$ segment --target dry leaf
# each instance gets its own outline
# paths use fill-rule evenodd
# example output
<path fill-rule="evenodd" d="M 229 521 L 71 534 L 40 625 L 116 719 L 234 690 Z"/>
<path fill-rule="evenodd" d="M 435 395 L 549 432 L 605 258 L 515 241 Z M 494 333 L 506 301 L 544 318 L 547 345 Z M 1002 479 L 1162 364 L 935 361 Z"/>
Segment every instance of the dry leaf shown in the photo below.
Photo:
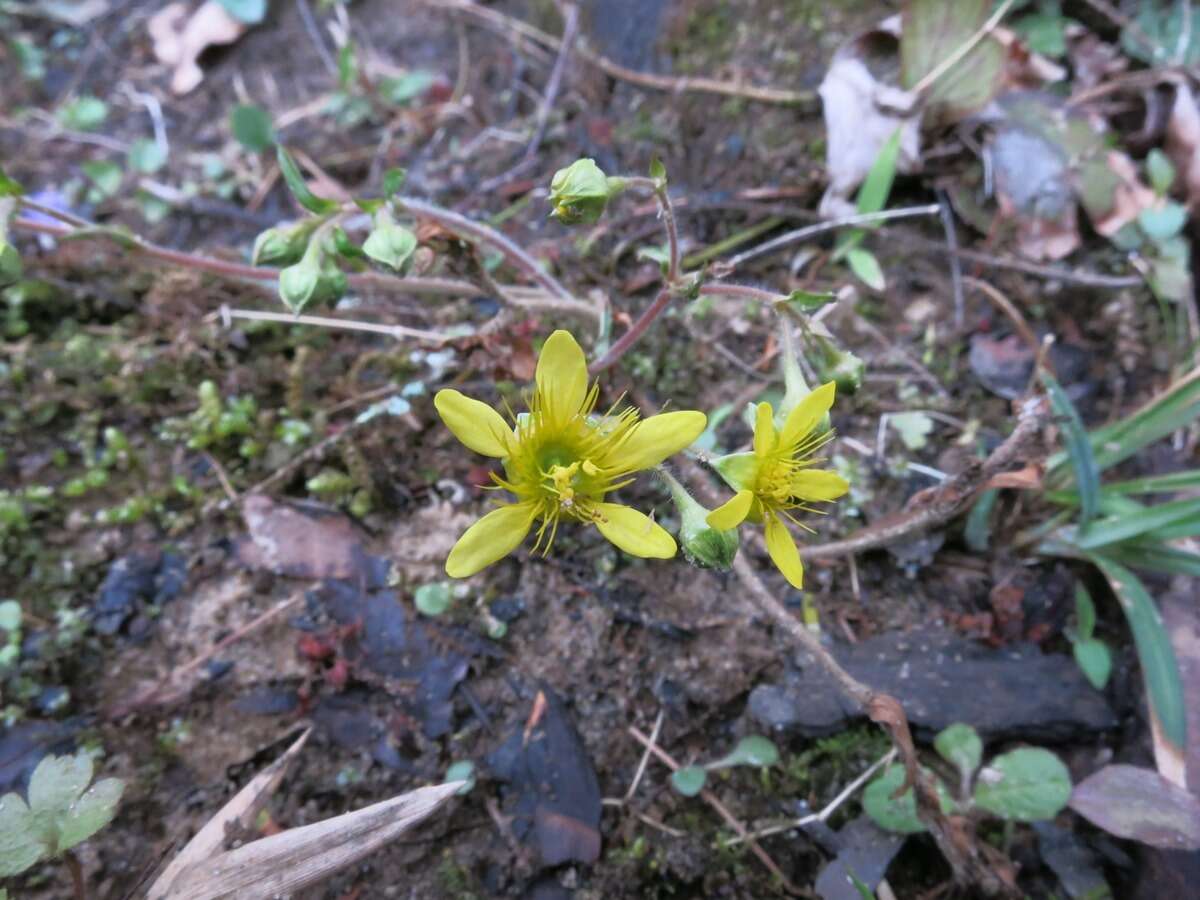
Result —
<path fill-rule="evenodd" d="M 163 871 L 148 891 L 147 900 L 165 900 L 169 895 L 174 882 L 186 868 L 209 859 L 221 850 L 226 842 L 229 831 L 244 833 L 252 827 L 258 814 L 270 798 L 305 744 L 312 730 L 309 726 L 282 756 L 256 775 L 215 815 L 204 825 Z"/>
<path fill-rule="evenodd" d="M 1080 190 L 1081 198 L 1084 202 L 1094 227 L 1099 234 L 1110 238 L 1128 224 L 1137 220 L 1139 213 L 1156 205 L 1157 199 L 1153 191 L 1141 181 L 1137 166 L 1128 155 L 1118 151 L 1110 151 L 1105 158 L 1107 170 L 1113 176 L 1110 205 L 1107 212 L 1101 213 L 1088 207 L 1084 190 Z M 1087 178 L 1085 170 L 1080 177 Z"/>
<path fill-rule="evenodd" d="M 420 788 L 362 809 L 269 836 L 186 867 L 158 897 L 170 896 L 171 900 L 209 900 L 220 897 L 236 897 L 240 900 L 269 900 L 317 883 L 354 864 L 407 832 L 449 801 L 466 782 L 458 781 Z"/>
<path fill-rule="evenodd" d="M 364 537 L 347 517 L 336 511 L 309 504 L 277 503 L 265 495 L 255 494 L 245 498 L 241 507 L 249 534 L 236 543 L 236 552 L 240 561 L 251 568 L 267 570 L 287 577 L 310 578 L 364 579 L 370 582 L 379 581 L 372 573 L 377 567 L 363 549 Z"/>
<path fill-rule="evenodd" d="M 1166 132 L 1165 150 L 1177 169 L 1177 181 L 1182 178 L 1187 204 L 1193 213 L 1200 212 L 1200 104 L 1186 81 L 1181 81 L 1176 87 L 1176 94 Z"/>
<path fill-rule="evenodd" d="M 174 67 L 171 80 L 171 91 L 178 95 L 186 94 L 199 85 L 204 77 L 198 63 L 199 56 L 210 46 L 228 44 L 237 40 L 248 27 L 234 18 L 215 0 L 209 0 L 189 15 L 187 3 L 171 3 L 148 20 L 147 29 L 152 39 L 155 56 L 166 65 Z"/>

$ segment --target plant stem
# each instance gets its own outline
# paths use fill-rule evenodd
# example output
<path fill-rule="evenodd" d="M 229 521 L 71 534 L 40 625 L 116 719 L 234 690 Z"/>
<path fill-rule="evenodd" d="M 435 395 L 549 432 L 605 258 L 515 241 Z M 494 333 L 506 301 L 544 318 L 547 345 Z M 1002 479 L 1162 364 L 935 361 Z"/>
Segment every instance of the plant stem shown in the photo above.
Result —
<path fill-rule="evenodd" d="M 666 307 L 673 296 L 670 288 L 663 288 L 652 303 L 635 322 L 612 346 L 603 356 L 588 368 L 593 375 L 609 368 L 619 360 L 645 332 Z"/>
<path fill-rule="evenodd" d="M 74 893 L 76 900 L 86 900 L 87 896 L 86 886 L 82 866 L 72 850 L 68 850 L 63 855 L 63 859 L 72 877 L 73 887 Z"/>

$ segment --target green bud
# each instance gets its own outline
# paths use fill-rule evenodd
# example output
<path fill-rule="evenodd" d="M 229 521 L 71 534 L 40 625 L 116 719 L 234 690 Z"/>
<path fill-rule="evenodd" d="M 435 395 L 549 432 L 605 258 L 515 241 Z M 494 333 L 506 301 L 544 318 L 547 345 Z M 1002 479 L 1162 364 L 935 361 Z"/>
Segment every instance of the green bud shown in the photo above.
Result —
<path fill-rule="evenodd" d="M 822 382 L 835 381 L 840 392 L 854 393 L 861 387 L 865 372 L 865 362 L 850 351 L 841 349 L 827 332 L 818 323 L 804 336 L 808 360 Z"/>
<path fill-rule="evenodd" d="M 624 180 L 619 178 L 608 178 L 592 158 L 577 160 L 569 166 L 556 172 L 551 181 L 550 200 L 553 207 L 551 215 L 566 225 L 591 224 L 599 220 L 609 200 L 624 188 Z"/>
<path fill-rule="evenodd" d="M 314 218 L 305 220 L 296 225 L 288 227 L 278 226 L 262 232 L 256 237 L 251 260 L 253 265 L 290 265 L 300 260 L 304 254 L 313 231 L 320 221 Z"/>
<path fill-rule="evenodd" d="M 417 247 L 417 240 L 412 231 L 397 224 L 384 206 L 375 215 L 373 228 L 363 245 L 362 249 L 368 257 L 399 272 Z"/>
<path fill-rule="evenodd" d="M 278 286 L 280 297 L 288 308 L 297 314 L 301 312 L 317 299 L 322 275 L 322 270 L 318 260 L 307 254 L 301 261 L 280 271 Z"/>
<path fill-rule="evenodd" d="M 722 570 L 728 570 L 739 549 L 739 539 L 737 529 L 717 530 L 708 525 L 706 519 L 710 511 L 697 502 L 677 480 L 664 470 L 662 475 L 670 490 L 681 517 L 680 544 L 686 557 L 695 565 Z"/>

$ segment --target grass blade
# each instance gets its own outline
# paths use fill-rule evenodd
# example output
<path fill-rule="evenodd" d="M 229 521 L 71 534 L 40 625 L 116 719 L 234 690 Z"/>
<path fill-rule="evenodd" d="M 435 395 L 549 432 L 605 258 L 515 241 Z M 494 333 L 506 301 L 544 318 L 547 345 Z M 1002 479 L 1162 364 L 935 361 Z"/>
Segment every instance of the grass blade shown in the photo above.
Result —
<path fill-rule="evenodd" d="M 1165 493 L 1200 488 L 1200 468 L 1116 482 L 1104 486 L 1103 491 L 1122 495 L 1154 493 Z"/>
<path fill-rule="evenodd" d="M 1200 554 L 1179 549 L 1154 541 L 1125 542 L 1124 544 L 1107 549 L 1104 554 L 1124 565 L 1137 567 L 1168 574 L 1175 574 L 1200 577 Z"/>
<path fill-rule="evenodd" d="M 1099 472 L 1089 437 L 1077 410 L 1057 380 L 1049 372 L 1042 371 L 1041 379 L 1048 392 L 1052 407 L 1063 433 L 1064 442 L 1073 470 L 1080 503 L 1079 529 L 1084 532 L 1096 514 L 1099 504 Z"/>
<path fill-rule="evenodd" d="M 1162 750 L 1173 760 L 1182 759 L 1187 735 L 1186 712 L 1179 670 L 1174 649 L 1155 604 L 1141 581 L 1128 569 L 1105 554 L 1089 554 L 1088 558 L 1102 571 L 1120 603 L 1132 632 L 1152 712 L 1158 727 L 1159 736 L 1169 744 L 1161 749 L 1156 739 L 1156 751 L 1160 772 L 1169 777 L 1163 766 L 1174 764 L 1164 760 L 1158 751 Z"/>
<path fill-rule="evenodd" d="M 1160 504 L 1139 510 L 1107 518 L 1094 522 L 1086 533 L 1078 532 L 1075 541 L 1082 550 L 1095 550 L 1108 545 L 1144 535 L 1151 535 L 1160 540 L 1189 536 L 1200 527 L 1200 499 L 1186 499 Z"/>

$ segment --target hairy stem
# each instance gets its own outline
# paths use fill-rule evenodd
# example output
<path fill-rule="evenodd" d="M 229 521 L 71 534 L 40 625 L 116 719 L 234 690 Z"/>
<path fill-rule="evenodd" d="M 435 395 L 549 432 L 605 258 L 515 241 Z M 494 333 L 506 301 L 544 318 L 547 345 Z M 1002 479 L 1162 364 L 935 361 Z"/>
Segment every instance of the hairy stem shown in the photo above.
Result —
<path fill-rule="evenodd" d="M 72 879 L 74 895 L 77 900 L 86 900 L 87 893 L 82 866 L 73 851 L 69 850 L 63 854 L 63 859 L 70 873 Z"/>
<path fill-rule="evenodd" d="M 589 371 L 594 374 L 604 371 L 616 363 L 640 338 L 671 301 L 672 293 L 669 288 L 664 288 L 652 303 L 623 335 L 611 347 L 603 356 L 589 367 Z"/>

